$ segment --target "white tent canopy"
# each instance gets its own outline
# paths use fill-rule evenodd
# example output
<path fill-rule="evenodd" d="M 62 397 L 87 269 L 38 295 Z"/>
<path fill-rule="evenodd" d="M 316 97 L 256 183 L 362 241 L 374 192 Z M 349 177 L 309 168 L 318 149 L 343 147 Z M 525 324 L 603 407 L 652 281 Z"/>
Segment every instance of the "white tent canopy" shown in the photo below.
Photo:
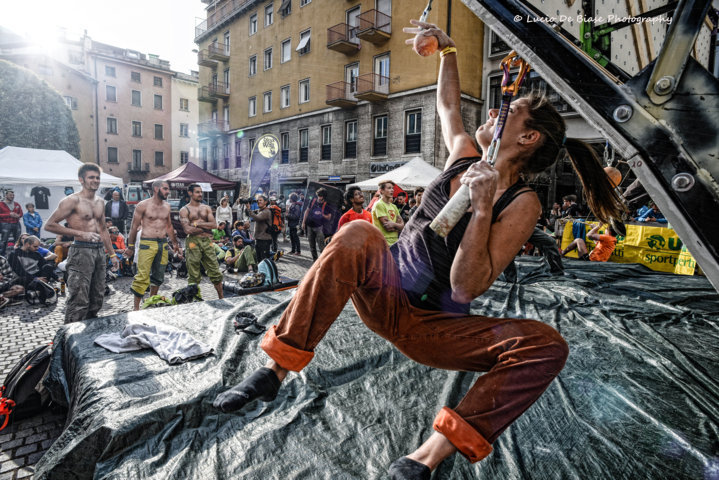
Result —
<path fill-rule="evenodd" d="M 5 185 L 33 184 L 47 186 L 72 186 L 79 190 L 80 184 L 77 177 L 77 171 L 83 163 L 65 151 L 36 149 L 7 146 L 0 151 L 0 184 Z M 123 179 L 102 172 L 101 181 L 101 187 L 108 187 L 117 186 L 122 187 Z"/>
<path fill-rule="evenodd" d="M 379 182 L 391 180 L 405 190 L 412 190 L 421 187 L 425 187 L 441 173 L 441 170 L 425 162 L 419 157 L 415 157 L 407 163 L 395 169 L 370 179 L 348 185 L 348 187 L 357 186 L 366 191 L 372 191 L 377 190 Z"/>
<path fill-rule="evenodd" d="M 0 200 L 4 199 L 6 191 L 13 190 L 15 194 L 15 201 L 21 205 L 23 212 L 26 212 L 26 204 L 32 202 L 43 220 L 43 227 L 41 231 L 42 238 L 49 238 L 55 236 L 44 230 L 44 224 L 63 198 L 71 193 L 80 191 L 81 187 L 77 174 L 79 168 L 84 163 L 64 151 L 24 148 L 8 146 L 0 150 Z M 101 187 L 123 186 L 123 179 L 102 172 L 101 179 Z M 22 230 L 26 231 L 23 225 Z"/>

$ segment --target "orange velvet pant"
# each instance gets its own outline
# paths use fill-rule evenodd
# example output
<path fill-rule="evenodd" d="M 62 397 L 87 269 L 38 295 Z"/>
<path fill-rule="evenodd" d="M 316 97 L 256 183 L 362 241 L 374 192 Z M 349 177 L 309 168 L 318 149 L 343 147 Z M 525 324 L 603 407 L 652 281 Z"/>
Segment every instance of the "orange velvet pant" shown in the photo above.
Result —
<path fill-rule="evenodd" d="M 346 225 L 338 232 L 306 275 L 279 322 L 268 331 L 262 343 L 264 351 L 283 368 L 298 372 L 311 361 L 315 348 L 350 299 L 362 320 L 371 330 L 392 343 L 403 353 L 417 362 L 441 369 L 483 372 L 458 405 L 452 408 L 444 407 L 435 418 L 434 429 L 445 435 L 454 446 L 471 461 L 479 461 L 492 451 L 491 443 L 538 398 L 562 369 L 568 354 L 567 344 L 557 331 L 544 323 L 532 320 L 494 318 L 424 310 L 412 306 L 401 287 L 400 274 L 387 244 L 379 230 L 367 222 L 356 221 Z"/>

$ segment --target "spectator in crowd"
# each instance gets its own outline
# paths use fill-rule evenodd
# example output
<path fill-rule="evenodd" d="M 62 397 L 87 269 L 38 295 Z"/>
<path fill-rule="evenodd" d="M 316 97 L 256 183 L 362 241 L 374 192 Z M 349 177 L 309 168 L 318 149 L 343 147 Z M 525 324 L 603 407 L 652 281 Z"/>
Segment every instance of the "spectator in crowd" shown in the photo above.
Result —
<path fill-rule="evenodd" d="M 549 214 L 548 219 L 550 225 L 550 229 L 556 232 L 557 228 L 556 223 L 559 218 L 561 218 L 562 214 L 561 207 L 558 202 L 553 203 L 553 204 Z"/>
<path fill-rule="evenodd" d="M 240 272 L 257 271 L 257 266 L 256 251 L 252 245 L 246 245 L 242 236 L 240 235 L 235 235 L 232 240 L 233 246 L 227 250 L 224 261 L 227 265 L 227 273 Z"/>
<path fill-rule="evenodd" d="M 258 263 L 264 259 L 270 257 L 270 249 L 272 242 L 272 237 L 269 231 L 272 220 L 271 213 L 268 207 L 269 203 L 268 197 L 263 194 L 259 194 L 256 199 L 258 210 L 250 210 L 250 205 L 246 205 L 246 214 L 249 218 L 254 220 L 255 227 L 254 228 L 255 249 Z"/>
<path fill-rule="evenodd" d="M 212 241 L 212 230 L 218 227 L 210 206 L 202 203 L 202 188 L 196 184 L 191 184 L 188 188 L 188 192 L 191 196 L 190 203 L 184 206 L 180 211 L 180 220 L 187 236 L 185 246 L 186 265 L 188 270 L 188 284 L 194 284 L 199 285 L 201 280 L 201 266 L 203 266 L 220 299 L 224 298 L 222 286 L 223 276 L 219 269 Z"/>
<path fill-rule="evenodd" d="M 11 298 L 16 297 L 23 294 L 25 290 L 22 285 L 18 284 L 19 280 L 6 258 L 0 255 L 0 310 L 11 302 Z"/>
<path fill-rule="evenodd" d="M 121 234 L 125 234 L 125 221 L 128 215 L 128 207 L 125 201 L 121 199 L 120 193 L 117 189 L 112 192 L 112 198 L 105 204 L 105 217 L 111 219 L 113 225 L 117 227 Z"/>
<path fill-rule="evenodd" d="M 58 256 L 55 253 L 48 249 L 43 246 L 42 241 L 38 247 L 37 251 L 45 260 L 49 262 L 54 262 Z M 24 241 L 24 239 L 31 235 L 27 233 L 22 233 L 18 239 L 14 248 L 16 251 L 22 248 Z"/>
<path fill-rule="evenodd" d="M 390 246 L 394 244 L 398 239 L 400 233 L 404 227 L 404 222 L 401 217 L 398 209 L 392 202 L 394 187 L 394 182 L 390 181 L 384 181 L 379 184 L 379 190 L 381 194 L 381 198 L 377 201 L 372 210 L 372 216 L 374 225 L 379 228 Z"/>
<path fill-rule="evenodd" d="M 277 204 L 281 211 L 282 224 L 283 226 L 282 231 L 283 239 L 283 243 L 286 243 L 287 239 L 287 234 L 288 234 L 286 217 L 287 207 L 287 203 L 284 195 L 280 195 L 278 199 Z"/>
<path fill-rule="evenodd" d="M 222 222 L 218 222 L 217 228 L 211 230 L 212 233 L 213 241 L 218 242 L 222 241 L 224 237 L 228 236 L 226 233 L 226 225 L 224 221 L 220 221 Z"/>
<path fill-rule="evenodd" d="M 249 221 L 245 221 L 241 226 L 237 234 L 243 239 L 243 245 L 250 245 L 255 246 L 255 241 L 253 238 L 251 231 L 251 226 Z"/>
<path fill-rule="evenodd" d="M 187 191 L 186 191 L 182 193 L 179 204 L 178 205 L 178 210 L 180 209 L 189 203 L 190 203 L 190 197 Z"/>
<path fill-rule="evenodd" d="M 72 236 L 61 235 L 57 235 L 55 241 L 53 245 L 53 251 L 56 255 L 55 263 L 58 264 L 67 259 L 69 251 L 69 248 L 72 243 L 74 239 Z M 66 228 L 69 228 L 69 226 L 66 222 L 63 226 Z"/>
<path fill-rule="evenodd" d="M 288 205 L 286 209 L 287 227 L 289 233 L 291 245 L 291 254 L 297 255 L 301 255 L 301 246 L 298 231 L 298 226 L 299 226 L 302 213 L 302 204 L 299 199 L 299 195 L 293 192 L 289 196 L 288 201 Z"/>
<path fill-rule="evenodd" d="M 22 246 L 13 250 L 9 255 L 7 259 L 12 269 L 17 276 L 20 284 L 27 289 L 27 288 L 33 280 L 38 279 L 46 282 L 52 279 L 57 279 L 54 273 L 55 263 L 46 261 L 42 254 L 38 252 L 40 245 L 40 240 L 33 235 L 29 235 L 23 238 Z"/>
<path fill-rule="evenodd" d="M 7 245 L 11 236 L 16 244 L 21 234 L 20 220 L 23 216 L 21 205 L 14 201 L 15 195 L 13 190 L 6 190 L 4 199 L 0 204 L 0 255 L 5 255 Z"/>
<path fill-rule="evenodd" d="M 244 222 L 240 220 L 236 220 L 233 225 L 233 229 L 230 236 L 234 238 L 237 234 L 238 236 L 241 229 L 242 231 Z"/>
<path fill-rule="evenodd" d="M 414 200 L 415 198 L 415 205 L 410 209 L 409 216 L 411 218 L 419 207 L 420 207 L 423 194 L 425 189 L 422 187 L 418 187 L 415 191 Z"/>
<path fill-rule="evenodd" d="M 119 261 L 122 261 L 122 257 L 125 253 L 126 247 L 124 236 L 120 233 L 118 228 L 113 225 L 109 230 L 109 232 L 114 251 L 118 255 Z"/>
<path fill-rule="evenodd" d="M 282 210 L 278 204 L 277 199 L 274 195 L 269 198 L 269 204 L 268 208 L 271 212 L 270 223 L 270 227 L 273 225 L 275 216 L 279 216 L 281 226 L 284 226 Z M 273 252 L 278 252 L 279 248 L 278 243 L 278 239 L 280 232 L 270 228 L 269 231 L 270 235 L 272 239 L 271 250 Z"/>
<path fill-rule="evenodd" d="M 351 208 L 343 214 L 338 223 L 338 232 L 344 224 L 356 220 L 363 220 L 372 223 L 372 215 L 364 209 L 364 203 L 365 199 L 360 187 L 355 186 L 349 187 L 345 193 L 345 201 Z"/>
<path fill-rule="evenodd" d="M 105 292 L 106 264 L 105 251 L 109 252 L 113 271 L 117 271 L 119 264 L 116 254 L 114 254 L 108 231 L 104 223 L 103 199 L 95 197 L 100 185 L 101 168 L 94 164 L 86 163 L 78 169 L 78 178 L 82 186 L 82 191 L 67 196 L 61 200 L 57 208 L 47 221 L 45 228 L 49 232 L 74 238 L 74 243 L 70 246 L 66 269 L 68 273 L 67 283 L 68 297 L 66 302 L 65 323 L 70 323 L 96 317 L 102 305 Z M 67 227 L 60 225 L 63 220 L 67 221 Z"/>
<path fill-rule="evenodd" d="M 405 224 L 409 219 L 409 212 L 410 208 L 407 202 L 407 196 L 406 192 L 400 192 L 397 196 L 394 202 L 395 206 L 396 206 L 403 221 Z"/>
<path fill-rule="evenodd" d="M 609 260 L 616 246 L 617 240 L 616 238 L 617 234 L 610 224 L 607 229 L 607 234 L 600 235 L 598 232 L 602 225 L 600 221 L 587 233 L 586 238 L 596 242 L 595 247 L 589 254 L 588 249 L 584 238 L 575 238 L 562 252 L 562 256 L 576 249 L 580 260 L 585 260 L 599 262 L 605 262 Z"/>
<path fill-rule="evenodd" d="M 35 211 L 35 207 L 33 203 L 27 203 L 26 206 L 26 212 L 23 216 L 23 222 L 26 228 L 26 232 L 30 235 L 36 235 L 39 239 L 41 229 L 43 222 L 41 216 Z"/>
<path fill-rule="evenodd" d="M 313 261 L 318 258 L 318 250 L 320 255 L 325 246 L 324 224 L 331 219 L 331 213 L 326 202 L 327 192 L 325 188 L 320 188 L 315 192 L 317 197 L 313 198 L 305 212 L 302 224 L 302 228 L 307 232 L 310 249 Z"/>
<path fill-rule="evenodd" d="M 637 213 L 636 221 L 641 222 L 653 222 L 665 224 L 669 222 L 662 213 L 659 208 L 654 202 L 650 200 L 648 205 L 642 207 Z"/>
<path fill-rule="evenodd" d="M 579 205 L 576 203 L 577 199 L 577 196 L 572 194 L 572 195 L 563 196 L 562 217 L 568 217 L 577 218 L 581 216 L 580 209 Z"/>
<path fill-rule="evenodd" d="M 232 208 L 229 204 L 229 197 L 226 195 L 222 197 L 216 210 L 215 217 L 218 223 L 218 228 L 225 230 L 223 236 L 230 236 L 230 226 L 232 225 L 233 217 Z M 224 223 L 224 226 L 220 226 L 221 223 Z"/>
<path fill-rule="evenodd" d="M 379 201 L 382 196 L 380 190 L 377 190 L 373 195 L 366 209 L 371 213 L 377 201 Z"/>

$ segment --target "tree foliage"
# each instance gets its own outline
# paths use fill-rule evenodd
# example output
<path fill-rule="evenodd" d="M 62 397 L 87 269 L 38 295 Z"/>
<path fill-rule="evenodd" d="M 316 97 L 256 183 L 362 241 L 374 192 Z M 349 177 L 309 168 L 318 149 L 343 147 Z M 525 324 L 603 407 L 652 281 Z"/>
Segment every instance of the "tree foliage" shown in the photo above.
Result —
<path fill-rule="evenodd" d="M 76 158 L 80 158 L 79 134 L 70 110 L 66 105 L 61 95 L 31 71 L 4 60 L 0 60 L 0 149 L 9 146 L 55 150 L 65 150 Z"/>

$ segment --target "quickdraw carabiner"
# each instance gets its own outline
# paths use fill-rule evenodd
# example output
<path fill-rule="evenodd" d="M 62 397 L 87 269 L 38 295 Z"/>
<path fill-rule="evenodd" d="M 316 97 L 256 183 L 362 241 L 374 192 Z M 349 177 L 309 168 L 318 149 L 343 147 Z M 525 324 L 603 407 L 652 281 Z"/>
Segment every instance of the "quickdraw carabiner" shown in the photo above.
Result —
<path fill-rule="evenodd" d="M 500 66 L 503 71 L 503 77 L 501 85 L 502 98 L 496 122 L 495 130 L 492 141 L 488 149 L 486 161 L 491 165 L 494 165 L 499 149 L 501 138 L 512 98 L 518 94 L 522 84 L 531 68 L 527 62 L 519 57 L 515 51 L 513 51 L 501 61 Z M 514 81 L 510 83 L 511 77 L 510 68 L 519 67 L 519 71 Z"/>
<path fill-rule="evenodd" d="M 501 61 L 500 66 L 503 71 L 503 79 L 501 85 L 502 94 L 505 95 L 515 96 L 517 95 L 526 76 L 532 68 L 530 66 L 525 60 L 521 59 L 514 50 Z M 509 69 L 519 67 L 519 71 L 513 83 L 510 83 L 511 75 Z"/>

